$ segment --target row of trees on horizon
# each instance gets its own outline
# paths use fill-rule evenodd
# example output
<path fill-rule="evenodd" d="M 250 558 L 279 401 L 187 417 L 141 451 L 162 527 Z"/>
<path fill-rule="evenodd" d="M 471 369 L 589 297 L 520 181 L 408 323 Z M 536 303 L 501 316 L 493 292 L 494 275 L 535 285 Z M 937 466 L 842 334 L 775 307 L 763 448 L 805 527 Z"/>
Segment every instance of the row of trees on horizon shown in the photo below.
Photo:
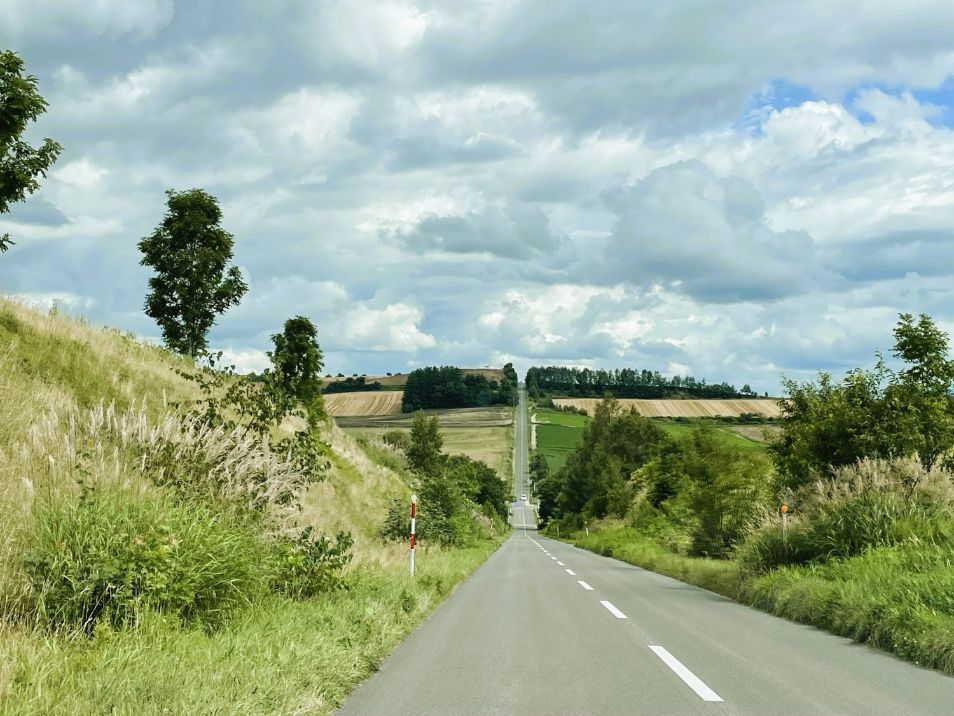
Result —
<path fill-rule="evenodd" d="M 760 396 L 747 384 L 738 390 L 732 385 L 725 382 L 710 384 L 704 379 L 698 380 L 691 376 L 675 376 L 668 378 L 657 371 L 632 369 L 628 368 L 611 370 L 569 367 L 564 366 L 529 367 L 526 376 L 526 385 L 529 397 L 536 399 L 546 397 L 601 398 L 607 393 L 619 398 L 631 398 L 654 399 L 683 397 L 716 399 L 755 398 Z"/>

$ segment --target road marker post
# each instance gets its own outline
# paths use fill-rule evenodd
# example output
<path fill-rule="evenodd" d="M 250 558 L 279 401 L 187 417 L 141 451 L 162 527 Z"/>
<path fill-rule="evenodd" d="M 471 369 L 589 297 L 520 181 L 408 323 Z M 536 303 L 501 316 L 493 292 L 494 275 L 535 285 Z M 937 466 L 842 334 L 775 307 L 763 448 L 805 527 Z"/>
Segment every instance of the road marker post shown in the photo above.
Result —
<path fill-rule="evenodd" d="M 783 544 L 787 544 L 787 517 L 789 509 L 787 504 L 783 503 L 780 508 L 782 519 L 782 528 Z"/>
<path fill-rule="evenodd" d="M 416 534 L 416 523 L 417 501 L 417 495 L 411 495 L 410 518 L 410 574 L 413 578 L 415 574 L 415 556 Z"/>

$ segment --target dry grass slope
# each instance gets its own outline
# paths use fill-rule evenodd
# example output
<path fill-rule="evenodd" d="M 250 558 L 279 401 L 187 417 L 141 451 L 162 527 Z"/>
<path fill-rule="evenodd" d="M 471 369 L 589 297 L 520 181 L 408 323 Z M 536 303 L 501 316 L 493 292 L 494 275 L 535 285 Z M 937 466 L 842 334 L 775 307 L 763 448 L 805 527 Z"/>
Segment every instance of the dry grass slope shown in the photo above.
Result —
<path fill-rule="evenodd" d="M 665 400 L 619 399 L 619 403 L 625 408 L 633 407 L 641 414 L 648 417 L 737 417 L 744 413 L 752 413 L 770 417 L 778 417 L 780 413 L 778 403 L 772 399 L 730 400 Z M 570 406 L 586 410 L 592 416 L 596 405 L 601 401 L 597 399 L 567 399 L 559 398 L 552 401 L 559 406 Z"/>
<path fill-rule="evenodd" d="M 330 446 L 330 468 L 324 481 L 309 486 L 302 496 L 300 511 L 282 501 L 269 511 L 277 530 L 310 524 L 325 533 L 348 529 L 355 541 L 347 588 L 298 601 L 277 593 L 258 594 L 214 631 L 179 622 L 175 614 L 144 611 L 138 627 L 113 627 L 104 621 L 92 636 L 52 633 L 33 617 L 39 614 L 21 562 L 38 515 L 32 508 L 53 498 L 78 498 L 78 478 L 124 494 L 124 504 L 156 497 L 165 479 L 195 479 L 193 486 L 214 488 L 219 495 L 245 494 L 250 472 L 277 488 L 289 467 L 285 455 L 259 451 L 245 437 L 185 424 L 172 415 L 170 402 L 195 398 L 194 385 L 176 372 L 189 366 L 164 350 L 113 330 L 93 328 L 78 319 L 43 314 L 0 296 L 0 714 L 134 713 L 146 715 L 171 713 L 280 714 L 330 712 L 439 601 L 496 547 L 488 540 L 471 549 L 453 550 L 422 544 L 417 561 L 419 580 L 406 576 L 406 544 L 384 545 L 375 537 L 391 499 L 406 496 L 408 489 L 397 472 L 382 466 L 329 419 L 322 436 Z M 175 529 L 200 525 L 194 512 L 176 508 L 186 518 Z M 265 553 L 235 551 L 245 567 Z M 120 532 L 110 528 L 97 534 L 112 543 L 124 540 Z M 231 546 L 249 542 L 238 529 L 228 532 Z M 102 544 L 79 531 L 69 532 L 84 544 Z M 266 504 L 275 495 L 270 492 L 247 495 Z M 231 581 L 242 577 L 238 567 L 224 574 Z M 284 428 L 300 429 L 291 418 Z"/>

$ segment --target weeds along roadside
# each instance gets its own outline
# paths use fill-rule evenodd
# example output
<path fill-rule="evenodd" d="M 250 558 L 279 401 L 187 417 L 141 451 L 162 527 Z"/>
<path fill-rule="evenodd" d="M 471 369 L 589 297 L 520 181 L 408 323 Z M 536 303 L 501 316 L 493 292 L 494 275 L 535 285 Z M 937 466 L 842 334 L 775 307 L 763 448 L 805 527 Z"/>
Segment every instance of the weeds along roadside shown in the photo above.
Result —
<path fill-rule="evenodd" d="M 162 391 L 184 404 L 200 393 L 173 371 L 179 364 L 162 352 L 82 324 L 0 304 L 4 343 L 0 381 L 0 505 L 5 513 L 0 538 L 0 713 L 103 712 L 114 706 L 149 712 L 189 712 L 200 702 L 224 713 L 326 712 L 498 544 L 484 538 L 461 550 L 419 545 L 417 581 L 406 577 L 406 544 L 382 542 L 376 535 L 389 502 L 410 492 L 401 479 L 328 422 L 307 431 L 322 465 L 317 474 L 304 474 L 289 432 L 271 424 L 267 437 L 222 424 L 211 426 L 163 405 Z M 90 403 L 85 374 L 103 368 L 95 353 L 101 348 L 116 358 L 106 397 L 126 396 L 109 403 Z M 70 365 L 50 366 L 41 359 L 48 352 L 72 356 Z M 345 529 L 353 530 L 354 545 L 335 534 Z M 342 509 L 330 510 L 322 495 L 334 498 Z M 148 405 L 131 398 L 139 393 L 151 396 Z"/>
<path fill-rule="evenodd" d="M 58 703 L 100 712 L 115 702 L 133 704 L 149 693 L 146 710 L 189 711 L 197 700 L 234 713 L 327 712 L 389 652 L 391 648 L 496 546 L 487 540 L 465 550 L 425 547 L 418 556 L 419 577 L 412 581 L 406 575 L 406 545 L 367 541 L 361 551 L 362 565 L 345 573 L 339 590 L 324 584 L 295 593 L 287 589 L 301 573 L 302 553 L 283 552 L 289 572 L 276 581 L 274 559 L 262 534 L 274 535 L 304 518 L 280 499 L 262 504 L 261 496 L 281 495 L 288 478 L 282 458 L 266 452 L 244 461 L 244 436 L 233 435 L 229 450 L 222 447 L 222 433 L 201 431 L 188 423 L 151 425 L 140 412 L 121 412 L 100 406 L 56 431 L 40 425 L 20 457 L 34 465 L 36 521 L 23 527 L 18 544 L 32 544 L 13 604 L 18 614 L 0 633 L 0 694 L 15 713 L 56 713 Z M 164 480 L 166 463 L 206 465 L 211 453 L 229 468 L 223 494 L 212 492 L 204 481 L 186 483 L 199 494 L 184 498 Z M 92 572 L 101 572 L 109 559 L 127 567 L 125 575 L 113 575 L 121 588 L 109 594 L 109 608 L 71 587 Z M 353 452 L 356 445 L 338 441 L 337 469 L 375 472 Z M 83 484 L 72 485 L 56 466 L 70 466 L 70 457 L 81 457 Z M 43 590 L 30 589 L 30 569 L 48 579 Z M 197 603 L 194 594 L 215 595 L 212 603 Z M 148 572 L 149 579 L 133 586 L 139 572 Z M 221 674 L 222 683 L 195 675 Z M 291 665 L 285 650 L 301 658 Z M 320 570 L 322 579 L 341 570 Z M 161 686 L 152 680 L 165 673 Z"/>

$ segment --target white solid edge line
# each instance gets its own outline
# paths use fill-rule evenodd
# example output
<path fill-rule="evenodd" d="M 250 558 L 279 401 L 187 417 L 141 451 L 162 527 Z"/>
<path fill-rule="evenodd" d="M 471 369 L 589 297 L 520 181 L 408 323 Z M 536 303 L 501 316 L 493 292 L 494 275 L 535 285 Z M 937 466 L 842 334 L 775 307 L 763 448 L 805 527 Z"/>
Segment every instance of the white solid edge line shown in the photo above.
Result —
<path fill-rule="evenodd" d="M 600 603 L 618 619 L 627 619 L 626 615 L 623 613 L 610 602 L 605 600 L 601 600 Z"/>
<path fill-rule="evenodd" d="M 578 584 L 583 588 L 588 591 L 593 591 L 593 588 L 586 582 L 582 580 L 578 580 Z"/>
<path fill-rule="evenodd" d="M 565 571 L 568 574 L 572 576 L 576 576 L 574 572 L 570 569 L 566 568 Z"/>
<path fill-rule="evenodd" d="M 723 699 L 694 674 L 664 647 L 656 645 L 650 645 L 649 647 L 667 666 L 699 696 L 705 701 L 710 702 L 722 702 Z"/>

